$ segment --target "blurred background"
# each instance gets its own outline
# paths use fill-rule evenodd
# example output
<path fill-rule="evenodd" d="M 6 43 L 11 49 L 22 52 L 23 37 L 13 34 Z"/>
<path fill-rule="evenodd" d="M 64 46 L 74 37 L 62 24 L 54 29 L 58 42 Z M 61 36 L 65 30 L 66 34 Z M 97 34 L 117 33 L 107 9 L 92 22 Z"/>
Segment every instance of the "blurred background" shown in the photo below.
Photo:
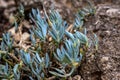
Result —
<path fill-rule="evenodd" d="M 4 31 L 8 29 L 10 24 L 13 23 L 12 16 L 13 16 L 17 13 L 17 9 L 20 4 L 22 4 L 24 6 L 25 10 L 25 14 L 28 18 L 27 14 L 28 16 L 29 12 L 30 14 L 31 8 L 39 8 L 42 12 L 42 5 L 41 0 L 0 0 L 0 32 L 3 32 Z M 87 0 L 43 0 L 43 4 L 44 4 L 47 11 L 48 13 L 49 11 L 49 10 L 54 8 L 54 9 L 58 10 L 61 14 L 63 18 L 64 19 L 68 21 L 70 23 L 71 23 L 74 17 L 74 13 L 75 15 L 77 11 L 81 8 L 87 5 L 88 5 Z M 118 5 L 120 4 L 120 0 L 92 0 L 90 1 L 94 4 L 93 5 L 97 7 L 100 4 L 111 4 Z M 1 33 L 0 34 L 1 37 Z"/>

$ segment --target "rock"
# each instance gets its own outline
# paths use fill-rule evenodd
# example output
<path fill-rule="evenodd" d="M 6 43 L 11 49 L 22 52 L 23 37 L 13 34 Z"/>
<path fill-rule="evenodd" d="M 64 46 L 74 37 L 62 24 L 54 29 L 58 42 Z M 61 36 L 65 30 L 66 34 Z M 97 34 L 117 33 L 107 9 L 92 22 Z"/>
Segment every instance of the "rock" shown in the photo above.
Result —
<path fill-rule="evenodd" d="M 101 78 L 103 80 L 120 80 L 120 72 L 111 72 L 113 73 L 109 72 L 104 74 L 101 76 Z"/>
<path fill-rule="evenodd" d="M 19 33 L 15 33 L 15 27 L 12 28 L 7 31 L 10 32 L 16 42 L 20 41 L 21 39 L 21 35 Z"/>
<path fill-rule="evenodd" d="M 25 31 L 22 35 L 22 40 L 25 41 L 29 40 L 30 34 L 26 32 Z"/>
<path fill-rule="evenodd" d="M 105 62 L 109 60 L 109 57 L 102 57 L 101 60 L 101 62 Z"/>
<path fill-rule="evenodd" d="M 114 18 L 115 16 L 115 18 L 119 17 L 120 19 L 120 9 L 115 9 L 111 8 L 107 10 L 106 13 L 109 17 Z"/>
<path fill-rule="evenodd" d="M 106 35 L 110 36 L 111 32 L 107 30 L 106 32 L 105 30 Z"/>
<path fill-rule="evenodd" d="M 68 80 L 83 80 L 80 75 L 76 75 L 73 77 L 69 77 Z"/>
<path fill-rule="evenodd" d="M 21 36 L 19 33 L 15 33 L 15 27 L 11 28 L 8 32 L 10 32 L 13 37 L 15 41 L 20 41 L 22 37 L 22 41 L 26 41 L 29 40 L 30 34 L 26 32 L 24 32 Z"/>
<path fill-rule="evenodd" d="M 75 75 L 77 76 L 74 76 L 72 80 L 82 80 L 80 75 Z"/>
<path fill-rule="evenodd" d="M 16 33 L 13 37 L 16 42 L 19 42 L 21 39 L 21 35 L 18 33 Z"/>
<path fill-rule="evenodd" d="M 6 0 L 0 0 L 0 7 L 3 7 L 5 8 L 9 5 L 4 1 Z"/>

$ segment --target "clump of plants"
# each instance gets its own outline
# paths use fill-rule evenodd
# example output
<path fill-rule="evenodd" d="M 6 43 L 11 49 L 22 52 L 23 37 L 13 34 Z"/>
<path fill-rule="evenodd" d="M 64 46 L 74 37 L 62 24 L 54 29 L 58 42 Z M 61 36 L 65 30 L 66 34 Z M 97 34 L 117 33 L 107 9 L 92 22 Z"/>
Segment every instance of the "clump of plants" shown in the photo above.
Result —
<path fill-rule="evenodd" d="M 83 27 L 84 23 L 84 19 L 87 14 L 93 14 L 93 12 L 90 7 L 90 11 L 89 9 L 80 10 L 76 16 L 73 27 L 69 31 L 69 24 L 65 21 L 62 18 L 58 11 L 54 10 L 51 10 L 51 11 L 48 18 L 47 16 L 49 15 L 44 14 L 44 16 L 41 16 L 40 11 L 37 9 L 32 9 L 32 12 L 28 15 L 30 15 L 31 20 L 34 24 L 30 30 L 29 28 L 30 36 L 29 43 L 30 41 L 30 43 L 28 48 L 24 48 L 21 46 L 16 46 L 15 43 L 14 39 L 12 38 L 10 33 L 4 33 L 3 36 L 0 47 L 0 79 L 17 80 L 23 79 L 38 80 L 48 80 L 50 76 L 51 77 L 53 76 L 58 79 L 65 79 L 68 77 L 72 76 L 78 67 L 80 66 L 82 59 L 86 53 L 88 49 L 92 46 L 98 47 L 98 39 L 96 35 L 92 41 L 87 37 L 87 29 Z M 16 28 L 19 28 L 19 24 L 18 27 Z M 16 30 L 19 31 L 21 30 Z"/>

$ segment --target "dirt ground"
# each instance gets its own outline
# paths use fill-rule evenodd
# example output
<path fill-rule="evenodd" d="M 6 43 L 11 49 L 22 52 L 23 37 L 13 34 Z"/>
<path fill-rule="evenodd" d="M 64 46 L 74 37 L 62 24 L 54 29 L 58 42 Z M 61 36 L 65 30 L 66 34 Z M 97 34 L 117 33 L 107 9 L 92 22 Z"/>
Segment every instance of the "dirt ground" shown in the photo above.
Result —
<path fill-rule="evenodd" d="M 82 78 L 85 80 L 120 80 L 120 15 L 115 17 L 116 14 L 117 16 L 117 13 L 112 12 L 114 8 L 115 9 L 119 9 L 120 11 L 120 7 L 113 5 L 109 5 L 103 4 L 98 6 L 96 14 L 94 17 L 90 17 L 86 23 L 85 26 L 90 31 L 92 30 L 94 32 L 99 36 L 99 48 L 97 52 L 93 52 L 93 54 L 91 55 L 87 55 L 87 59 L 85 63 L 83 63 L 80 69 L 80 73 L 82 74 Z M 112 10 L 110 14 L 112 15 L 108 15 L 107 12 L 109 11 Z"/>
<path fill-rule="evenodd" d="M 99 38 L 99 47 L 98 51 L 94 52 L 87 53 L 86 58 L 82 63 L 81 65 L 76 72 L 79 73 L 72 78 L 72 80 L 120 80 L 120 0 L 94 0 L 94 4 L 96 9 L 96 12 L 94 16 L 89 16 L 85 22 L 84 26 L 82 27 L 86 27 L 88 31 L 88 36 L 92 32 L 96 33 Z M 80 0 L 65 0 L 61 1 L 57 0 L 53 1 L 54 0 L 48 0 L 48 2 L 46 3 L 45 1 L 46 7 L 46 9 L 50 9 L 53 2 L 54 2 L 55 6 L 55 10 L 56 9 L 62 14 L 63 18 L 64 19 L 68 21 L 71 24 L 74 18 L 74 15 L 77 11 L 80 8 L 85 6 L 86 5 L 84 1 L 78 2 Z M 5 2 L 6 5 L 4 5 L 0 6 L 0 37 L 1 37 L 3 32 L 7 31 L 9 24 L 10 24 L 8 15 L 7 13 L 14 13 L 14 9 L 12 6 L 10 10 L 8 10 L 8 5 L 13 5 L 15 3 L 11 0 L 11 2 L 8 0 L 1 0 L 0 5 L 1 3 L 2 5 L 1 1 Z M 68 17 L 69 15 L 69 19 Z M 9 4 L 8 3 L 9 1 Z M 13 9 L 13 12 L 12 11 Z"/>

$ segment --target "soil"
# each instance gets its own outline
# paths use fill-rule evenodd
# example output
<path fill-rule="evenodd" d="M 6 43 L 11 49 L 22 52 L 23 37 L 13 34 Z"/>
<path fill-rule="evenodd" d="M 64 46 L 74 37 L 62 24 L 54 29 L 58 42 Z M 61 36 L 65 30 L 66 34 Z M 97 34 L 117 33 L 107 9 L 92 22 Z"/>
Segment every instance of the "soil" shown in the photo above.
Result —
<path fill-rule="evenodd" d="M 111 5 L 102 4 L 102 8 L 100 5 L 97 9 L 97 11 L 98 11 L 94 17 L 93 16 L 88 19 L 85 24 L 85 28 L 86 26 L 88 30 L 88 32 L 92 31 L 97 34 L 98 37 L 99 35 L 99 48 L 97 52 L 93 52 L 92 54 L 87 54 L 86 62 L 83 62 L 81 67 L 80 70 L 81 75 L 84 80 L 120 80 L 120 20 L 119 16 L 115 17 L 106 15 L 107 10 L 109 9 L 113 9 L 113 6 L 114 6 L 114 9 L 117 9 L 117 5 L 115 8 L 115 5 Z M 107 9 L 105 8 L 106 6 L 110 8 Z M 99 8 L 99 7 L 101 7 L 100 11 Z M 119 8 L 120 10 L 120 7 Z"/>
<path fill-rule="evenodd" d="M 120 0 L 108 0 L 110 1 L 104 0 L 94 0 L 96 11 L 95 15 L 87 17 L 87 19 L 83 27 L 86 27 L 88 31 L 88 35 L 91 35 L 91 31 L 92 32 L 96 33 L 99 38 L 99 47 L 98 51 L 89 51 L 86 55 L 86 57 L 81 64 L 77 71 L 78 74 L 71 78 L 69 79 L 76 80 L 120 80 Z M 62 15 L 64 20 L 67 20 L 71 25 L 74 18 L 74 14 L 76 13 L 78 9 L 83 7 L 87 4 L 83 4 L 86 2 L 81 1 L 81 3 L 78 3 L 79 0 L 74 1 L 70 0 L 62 0 L 64 1 L 55 0 L 54 5 L 55 3 L 55 7 Z M 10 24 L 9 21 L 8 17 L 6 17 L 5 13 L 2 13 L 9 9 L 6 8 L 8 7 L 1 7 L 0 5 L 0 37 L 3 32 L 7 31 L 8 27 L 6 27 Z M 52 0 L 47 3 L 46 8 L 46 9 L 50 9 L 51 2 Z M 9 13 L 13 13 L 11 12 L 9 11 Z M 74 2 L 75 4 L 72 3 Z M 13 11 L 14 13 L 14 8 Z M 1 0 L 3 1 L 5 0 Z M 46 1 L 48 0 L 44 0 Z M 68 17 L 69 15 L 69 19 Z"/>

